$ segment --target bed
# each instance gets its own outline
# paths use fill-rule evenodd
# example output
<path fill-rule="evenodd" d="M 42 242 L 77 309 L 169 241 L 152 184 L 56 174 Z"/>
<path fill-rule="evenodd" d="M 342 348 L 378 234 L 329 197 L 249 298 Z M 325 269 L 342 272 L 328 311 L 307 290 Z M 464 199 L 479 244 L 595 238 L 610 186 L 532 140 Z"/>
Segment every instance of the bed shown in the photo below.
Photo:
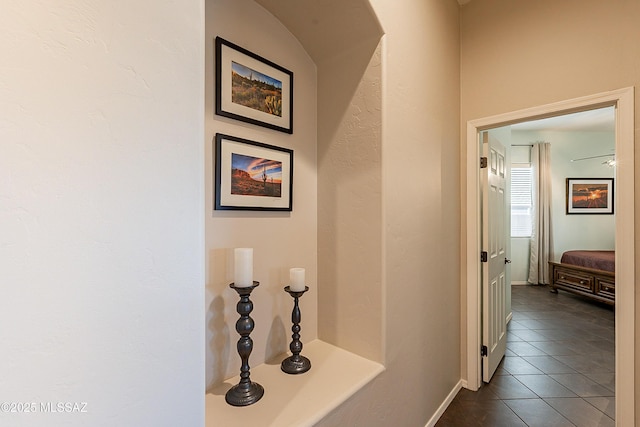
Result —
<path fill-rule="evenodd" d="M 560 263 L 550 261 L 550 282 L 551 292 L 557 293 L 559 289 L 590 298 L 597 301 L 613 305 L 615 301 L 615 251 L 576 250 L 563 252 Z"/>

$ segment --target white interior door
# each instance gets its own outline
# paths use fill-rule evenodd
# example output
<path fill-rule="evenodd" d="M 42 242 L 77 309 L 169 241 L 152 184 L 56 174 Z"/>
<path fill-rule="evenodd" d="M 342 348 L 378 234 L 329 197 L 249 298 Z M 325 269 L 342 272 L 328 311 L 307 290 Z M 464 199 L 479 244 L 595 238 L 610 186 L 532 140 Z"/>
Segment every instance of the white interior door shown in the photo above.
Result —
<path fill-rule="evenodd" d="M 507 245 L 507 236 L 506 173 L 505 148 L 499 141 L 489 137 L 488 131 L 482 133 L 484 155 L 487 159 L 487 167 L 483 169 L 482 204 L 482 249 L 486 256 L 486 262 L 482 262 L 482 343 L 483 349 L 482 366 L 483 382 L 489 382 L 506 351 L 506 311 L 507 285 L 506 281 Z"/>

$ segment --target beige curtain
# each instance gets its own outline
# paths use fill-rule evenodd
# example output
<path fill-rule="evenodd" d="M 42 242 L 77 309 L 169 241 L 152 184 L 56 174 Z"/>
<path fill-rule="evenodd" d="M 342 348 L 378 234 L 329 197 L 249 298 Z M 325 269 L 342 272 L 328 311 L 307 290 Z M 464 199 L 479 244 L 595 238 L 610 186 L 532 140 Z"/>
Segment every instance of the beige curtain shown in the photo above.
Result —
<path fill-rule="evenodd" d="M 533 190 L 532 235 L 530 241 L 530 266 L 527 282 L 534 284 L 549 284 L 549 261 L 553 259 L 553 251 L 551 213 L 551 186 L 550 153 L 550 143 L 539 142 L 532 145 Z"/>

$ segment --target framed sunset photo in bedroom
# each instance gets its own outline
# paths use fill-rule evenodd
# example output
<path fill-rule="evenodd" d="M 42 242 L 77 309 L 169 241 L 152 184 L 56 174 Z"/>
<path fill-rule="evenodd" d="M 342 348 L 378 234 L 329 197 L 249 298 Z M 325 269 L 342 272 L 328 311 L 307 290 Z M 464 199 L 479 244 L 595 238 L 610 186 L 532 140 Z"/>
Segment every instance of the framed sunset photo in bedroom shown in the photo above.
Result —
<path fill-rule="evenodd" d="M 614 178 L 566 178 L 566 214 L 614 214 Z"/>

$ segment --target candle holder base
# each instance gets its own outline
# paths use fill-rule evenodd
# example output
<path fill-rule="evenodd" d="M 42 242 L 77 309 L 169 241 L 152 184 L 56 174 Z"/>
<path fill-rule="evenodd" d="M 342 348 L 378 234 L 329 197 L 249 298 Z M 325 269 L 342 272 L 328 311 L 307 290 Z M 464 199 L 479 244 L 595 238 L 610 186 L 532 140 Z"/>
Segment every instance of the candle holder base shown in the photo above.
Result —
<path fill-rule="evenodd" d="M 311 363 L 309 359 L 303 356 L 298 355 L 297 357 L 292 355 L 283 360 L 281 364 L 281 370 L 286 373 L 291 374 L 299 374 L 307 372 L 311 367 Z"/>
<path fill-rule="evenodd" d="M 234 386 L 228 390 L 225 396 L 225 399 L 227 403 L 233 406 L 248 406 L 256 402 L 262 398 L 264 394 L 264 389 L 259 383 L 251 382 L 248 387 L 243 387 L 243 384 L 239 384 Z"/>

